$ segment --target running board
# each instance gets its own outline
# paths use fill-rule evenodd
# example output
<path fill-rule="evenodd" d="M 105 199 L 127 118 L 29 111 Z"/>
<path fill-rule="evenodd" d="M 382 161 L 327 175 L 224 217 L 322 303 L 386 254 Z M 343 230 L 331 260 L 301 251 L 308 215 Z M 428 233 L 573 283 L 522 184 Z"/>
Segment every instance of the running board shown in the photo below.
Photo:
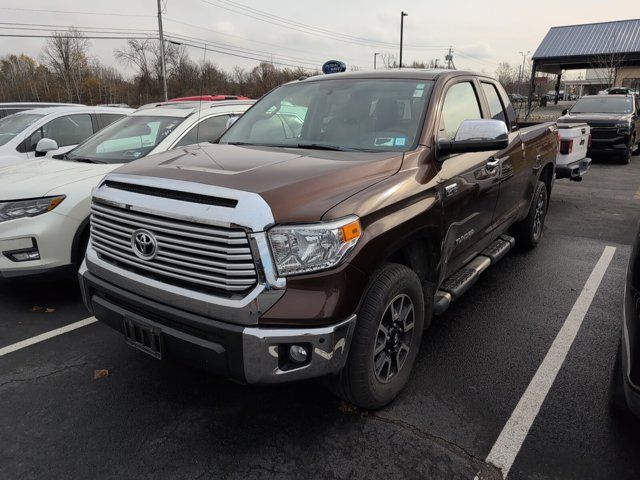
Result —
<path fill-rule="evenodd" d="M 491 265 L 503 258 L 506 254 L 515 244 L 515 239 L 507 235 L 502 235 L 462 268 L 446 279 L 435 294 L 433 311 L 434 315 L 438 315 L 446 311 L 450 304 L 464 294 L 477 280 L 482 273 Z"/>

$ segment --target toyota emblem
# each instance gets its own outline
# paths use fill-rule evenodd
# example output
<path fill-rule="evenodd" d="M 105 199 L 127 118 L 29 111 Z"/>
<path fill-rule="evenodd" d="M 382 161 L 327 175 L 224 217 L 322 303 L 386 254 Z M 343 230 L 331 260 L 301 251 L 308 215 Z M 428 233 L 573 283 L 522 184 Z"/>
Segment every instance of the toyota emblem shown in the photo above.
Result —
<path fill-rule="evenodd" d="M 157 255 L 157 242 L 154 236 L 149 230 L 139 229 L 134 231 L 131 238 L 131 243 L 134 254 L 139 258 L 145 260 L 151 260 Z"/>

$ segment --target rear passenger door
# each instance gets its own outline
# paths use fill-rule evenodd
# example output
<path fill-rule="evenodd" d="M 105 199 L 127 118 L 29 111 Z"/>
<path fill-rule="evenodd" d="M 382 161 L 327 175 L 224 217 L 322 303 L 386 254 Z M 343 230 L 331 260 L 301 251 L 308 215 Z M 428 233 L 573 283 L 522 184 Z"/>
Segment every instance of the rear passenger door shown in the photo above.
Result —
<path fill-rule="evenodd" d="M 503 223 L 513 217 L 515 213 L 522 209 L 524 200 L 531 197 L 526 196 L 533 177 L 533 171 L 527 166 L 528 162 L 522 149 L 520 136 L 516 124 L 511 124 L 507 109 L 509 105 L 507 96 L 502 94 L 502 89 L 496 83 L 486 80 L 480 80 L 481 85 L 487 111 L 487 117 L 504 122 L 510 132 L 509 137 L 510 141 L 507 149 L 497 152 L 493 155 L 494 161 L 498 163 L 498 170 L 499 194 L 493 220 L 494 225 L 498 227 Z"/>
<path fill-rule="evenodd" d="M 452 274 L 469 261 L 493 239 L 489 235 L 498 194 L 498 170 L 489 165 L 491 152 L 455 154 L 438 158 L 438 162 L 441 167 L 439 174 L 440 179 L 439 190 L 443 203 L 446 235 L 444 245 L 445 276 Z M 478 90 L 481 86 L 472 78 L 451 81 L 446 87 L 438 119 L 438 139 L 454 139 L 462 121 L 482 118 L 481 97 Z"/>

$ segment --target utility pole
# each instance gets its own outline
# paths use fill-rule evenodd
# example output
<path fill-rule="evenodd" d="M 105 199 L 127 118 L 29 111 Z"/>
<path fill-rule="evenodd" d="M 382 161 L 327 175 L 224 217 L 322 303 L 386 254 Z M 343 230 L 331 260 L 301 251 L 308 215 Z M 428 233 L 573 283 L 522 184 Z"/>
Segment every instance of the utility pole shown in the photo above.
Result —
<path fill-rule="evenodd" d="M 375 70 L 377 66 L 376 59 L 377 61 L 377 56 L 382 54 L 378 52 L 377 52 L 375 53 L 374 54 L 374 60 L 373 65 L 374 70 Z"/>
<path fill-rule="evenodd" d="M 450 47 L 448 53 L 445 57 L 445 59 L 448 63 L 447 64 L 447 69 L 455 69 L 455 65 L 453 59 L 453 51 L 452 47 Z"/>
<path fill-rule="evenodd" d="M 529 55 L 530 51 L 524 52 L 520 51 L 519 53 L 523 56 L 522 68 L 521 69 L 519 77 L 518 88 L 518 94 L 520 94 L 521 85 L 524 77 L 525 63 L 526 57 Z"/>
<path fill-rule="evenodd" d="M 399 63 L 399 68 L 402 68 L 403 46 L 403 29 L 404 17 L 409 15 L 403 11 L 401 11 L 401 15 L 400 36 L 400 42 Z"/>
<path fill-rule="evenodd" d="M 162 13 L 161 0 L 157 0 L 158 12 L 158 23 L 160 44 L 161 66 L 161 71 L 163 86 L 163 90 L 164 100 L 168 102 L 168 97 L 166 77 L 165 52 L 164 38 L 163 34 L 162 19 Z"/>

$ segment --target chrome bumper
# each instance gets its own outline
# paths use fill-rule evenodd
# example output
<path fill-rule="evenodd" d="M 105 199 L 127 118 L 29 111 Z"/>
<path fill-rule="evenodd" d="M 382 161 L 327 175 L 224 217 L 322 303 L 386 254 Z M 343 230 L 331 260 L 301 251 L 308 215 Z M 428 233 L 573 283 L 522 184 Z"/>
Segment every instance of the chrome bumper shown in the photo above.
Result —
<path fill-rule="evenodd" d="M 244 329 L 242 335 L 244 370 L 247 383 L 277 383 L 319 377 L 337 373 L 344 368 L 356 321 L 356 314 L 344 321 L 328 327 L 292 329 L 270 329 L 249 327 Z M 310 354 L 308 362 L 301 366 L 296 366 L 287 359 L 287 348 L 291 345 L 302 345 L 307 347 Z"/>

